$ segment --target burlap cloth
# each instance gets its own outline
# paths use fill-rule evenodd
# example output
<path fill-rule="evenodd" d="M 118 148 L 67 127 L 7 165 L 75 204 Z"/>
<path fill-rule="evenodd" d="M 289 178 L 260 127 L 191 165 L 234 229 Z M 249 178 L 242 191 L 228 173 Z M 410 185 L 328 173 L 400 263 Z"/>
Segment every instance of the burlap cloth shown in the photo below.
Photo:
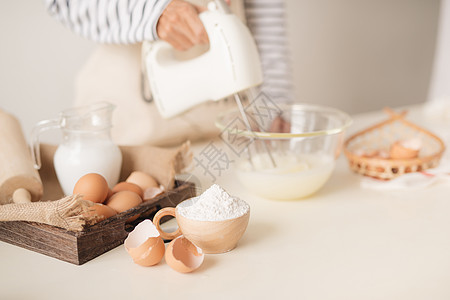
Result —
<path fill-rule="evenodd" d="M 42 223 L 62 228 L 73 231 L 81 231 L 87 225 L 95 223 L 98 220 L 93 216 L 87 213 L 92 203 L 88 201 L 83 200 L 81 195 L 72 195 L 65 197 L 59 184 L 53 166 L 53 157 L 57 147 L 52 145 L 48 145 L 42 144 L 41 149 L 42 166 L 40 173 L 44 188 L 44 194 L 43 199 L 39 202 L 20 204 L 6 204 L 0 206 L 0 221 L 28 221 Z M 175 175 L 183 171 L 192 162 L 192 154 L 190 150 L 190 143 L 187 142 L 176 148 L 162 148 L 144 145 L 142 146 L 120 146 L 123 158 L 120 181 L 125 180 L 132 171 L 142 171 L 147 173 L 154 177 L 167 190 L 174 188 Z"/>

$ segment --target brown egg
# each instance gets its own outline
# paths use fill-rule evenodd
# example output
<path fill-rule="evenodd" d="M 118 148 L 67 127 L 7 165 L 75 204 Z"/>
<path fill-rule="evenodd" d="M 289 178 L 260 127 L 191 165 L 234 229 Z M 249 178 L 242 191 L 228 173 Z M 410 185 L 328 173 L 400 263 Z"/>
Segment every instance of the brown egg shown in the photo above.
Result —
<path fill-rule="evenodd" d="M 380 149 L 376 157 L 379 158 L 386 159 L 390 158 L 390 155 L 388 151 L 383 149 L 381 151 Z"/>
<path fill-rule="evenodd" d="M 144 191 L 148 188 L 151 187 L 159 187 L 159 183 L 150 175 L 144 172 L 138 171 L 133 171 L 126 180 L 126 182 L 128 182 L 133 183 L 137 185 Z"/>
<path fill-rule="evenodd" d="M 121 191 L 116 193 L 110 198 L 105 202 L 105 204 L 113 209 L 117 212 L 120 213 L 138 205 L 142 203 L 142 199 L 137 193 L 130 191 Z"/>
<path fill-rule="evenodd" d="M 109 206 L 98 203 L 95 203 L 94 205 L 89 208 L 88 215 L 91 216 L 96 216 L 98 220 L 99 221 L 103 220 L 112 216 L 116 215 L 118 213 L 113 209 L 109 207 Z"/>
<path fill-rule="evenodd" d="M 116 184 L 112 190 L 112 192 L 113 194 L 121 191 L 131 191 L 137 193 L 142 199 L 143 195 L 143 190 L 137 185 L 133 183 L 125 182 L 121 182 L 117 184 Z"/>
<path fill-rule="evenodd" d="M 95 173 L 90 173 L 83 176 L 79 179 L 75 185 L 73 190 L 73 194 L 82 194 L 84 199 L 97 203 L 103 203 L 108 195 L 108 185 L 106 179 L 102 175 Z"/>
<path fill-rule="evenodd" d="M 124 243 L 125 248 L 135 263 L 144 266 L 151 266 L 159 263 L 164 255 L 165 249 L 164 243 L 158 231 L 153 223 L 149 220 L 145 220 L 138 224 L 132 232 L 130 232 Z"/>
<path fill-rule="evenodd" d="M 198 268 L 203 263 L 204 257 L 203 250 L 193 244 L 187 239 L 183 236 L 179 236 L 170 242 L 167 248 L 165 255 L 165 259 L 168 265 L 175 270 L 182 273 L 186 273 L 191 272 Z"/>
<path fill-rule="evenodd" d="M 372 158 L 377 156 L 379 154 L 379 150 L 373 149 L 371 150 L 366 150 L 363 156 L 368 158 Z"/>
<path fill-rule="evenodd" d="M 393 144 L 392 145 L 389 153 L 391 158 L 396 159 L 409 159 L 416 158 L 418 157 L 421 146 L 421 141 L 417 139 L 409 139 L 411 140 L 398 141 Z"/>
<path fill-rule="evenodd" d="M 109 199 L 113 194 L 112 190 L 109 188 L 108 187 L 108 191 L 107 198 L 105 199 Z"/>

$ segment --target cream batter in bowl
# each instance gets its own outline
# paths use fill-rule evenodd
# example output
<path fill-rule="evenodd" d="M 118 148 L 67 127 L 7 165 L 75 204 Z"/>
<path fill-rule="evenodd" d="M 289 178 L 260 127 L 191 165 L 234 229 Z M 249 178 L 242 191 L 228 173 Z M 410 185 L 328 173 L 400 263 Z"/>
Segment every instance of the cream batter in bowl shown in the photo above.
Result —
<path fill-rule="evenodd" d="M 266 101 L 265 103 L 252 103 L 245 108 L 247 118 L 242 117 L 238 110 L 227 111 L 221 114 L 216 121 L 216 126 L 222 130 L 221 137 L 229 150 L 230 157 L 234 160 L 236 173 L 239 180 L 248 190 L 261 197 L 279 200 L 291 200 L 300 199 L 311 195 L 318 191 L 329 179 L 335 167 L 335 160 L 339 157 L 343 144 L 345 131 L 352 122 L 351 118 L 345 113 L 336 109 L 324 106 L 305 104 L 296 104 L 279 106 Z M 247 130 L 249 124 L 252 130 Z"/>

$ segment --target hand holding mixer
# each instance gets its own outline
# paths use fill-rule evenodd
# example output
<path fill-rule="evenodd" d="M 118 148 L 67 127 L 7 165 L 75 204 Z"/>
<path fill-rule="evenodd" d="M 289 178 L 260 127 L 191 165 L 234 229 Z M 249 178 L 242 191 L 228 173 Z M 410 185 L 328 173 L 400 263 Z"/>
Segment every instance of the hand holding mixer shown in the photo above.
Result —
<path fill-rule="evenodd" d="M 232 14 L 227 4 L 222 0 L 215 0 L 208 3 L 208 10 L 198 15 L 201 20 L 209 37 L 210 46 L 208 51 L 194 58 L 186 60 L 178 59 L 175 54 L 175 49 L 168 43 L 164 41 L 148 42 L 143 43 L 143 62 L 146 69 L 147 77 L 151 92 L 157 108 L 164 118 L 170 118 L 180 114 L 197 105 L 207 101 L 218 101 L 233 94 L 248 131 L 252 131 L 238 93 L 261 84 L 263 80 L 262 70 L 258 51 L 254 40 L 249 30 L 239 19 L 236 15 Z M 275 163 L 265 143 L 263 143 L 274 165 Z"/>

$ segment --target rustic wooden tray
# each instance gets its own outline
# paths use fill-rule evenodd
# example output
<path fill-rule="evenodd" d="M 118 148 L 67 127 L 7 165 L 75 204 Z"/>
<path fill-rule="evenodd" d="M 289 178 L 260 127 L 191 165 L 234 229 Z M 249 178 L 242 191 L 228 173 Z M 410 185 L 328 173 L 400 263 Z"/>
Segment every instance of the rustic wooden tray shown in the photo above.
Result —
<path fill-rule="evenodd" d="M 152 219 L 154 215 L 159 209 L 170 206 L 174 207 L 179 203 L 186 199 L 196 196 L 195 183 L 177 181 L 174 189 L 158 196 L 151 200 L 144 202 L 138 206 L 86 228 L 80 232 L 74 232 L 44 224 L 29 222 L 18 221 L 12 222 L 0 222 L 0 240 L 15 245 L 68 262 L 78 265 L 81 265 L 90 260 L 122 244 L 130 231 L 140 222 L 144 219 Z M 126 222 L 131 218 L 137 216 L 139 217 L 131 222 Z"/>

